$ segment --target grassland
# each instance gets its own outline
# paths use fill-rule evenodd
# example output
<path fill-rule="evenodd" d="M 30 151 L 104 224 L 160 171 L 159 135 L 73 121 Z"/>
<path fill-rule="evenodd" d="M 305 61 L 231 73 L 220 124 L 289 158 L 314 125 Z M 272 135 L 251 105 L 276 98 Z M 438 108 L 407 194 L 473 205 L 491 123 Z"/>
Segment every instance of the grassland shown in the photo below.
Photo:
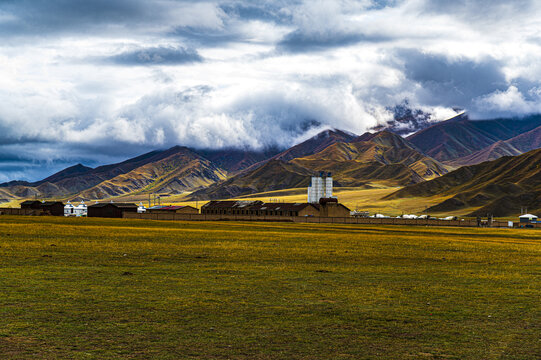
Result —
<path fill-rule="evenodd" d="M 136 220 L 0 216 L 0 358 L 79 359 L 107 358 L 210 359 L 540 359 L 541 353 L 541 232 L 533 230 L 389 227 L 279 223 L 207 223 L 159 222 Z"/>

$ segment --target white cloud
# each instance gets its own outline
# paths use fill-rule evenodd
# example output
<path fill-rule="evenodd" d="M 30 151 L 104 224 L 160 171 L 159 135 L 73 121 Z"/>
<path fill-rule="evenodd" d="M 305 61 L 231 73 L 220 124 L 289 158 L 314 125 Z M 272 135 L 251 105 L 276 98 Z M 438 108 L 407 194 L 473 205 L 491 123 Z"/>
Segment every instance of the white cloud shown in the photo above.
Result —
<path fill-rule="evenodd" d="M 489 114 L 493 116 L 517 116 L 534 113 L 541 113 L 541 91 L 537 88 L 530 89 L 529 93 L 532 97 L 532 100 L 526 100 L 524 96 L 516 86 L 511 86 L 505 91 L 499 91 L 480 97 L 475 100 L 476 110 L 484 114 Z"/>
<path fill-rule="evenodd" d="M 16 151 L 1 144 L 18 143 L 25 156 L 51 160 L 67 156 L 54 150 L 70 146 L 79 159 L 90 147 L 89 157 L 99 162 L 106 156 L 135 155 L 147 149 L 178 144 L 199 147 L 289 145 L 318 129 L 333 127 L 360 133 L 378 124 L 384 124 L 393 114 L 387 109 L 408 99 L 412 106 L 432 114 L 432 122 L 455 115 L 454 106 L 465 108 L 476 116 L 519 115 L 540 111 L 541 66 L 537 56 L 541 51 L 541 4 L 531 1 L 510 2 L 462 1 L 450 6 L 447 1 L 412 0 L 383 2 L 343 0 L 292 1 L 276 0 L 249 3 L 233 0 L 202 1 L 140 0 L 89 3 L 82 0 L 68 2 L 48 1 L 0 4 L 0 79 L 0 150 L 7 152 Z M 122 62 L 110 63 L 95 60 L 142 54 L 161 61 Z M 183 61 L 185 54 L 199 54 L 198 61 Z M 84 6 L 90 6 L 96 17 L 89 16 Z M 26 17 L 36 13 L 41 15 L 32 22 Z"/>

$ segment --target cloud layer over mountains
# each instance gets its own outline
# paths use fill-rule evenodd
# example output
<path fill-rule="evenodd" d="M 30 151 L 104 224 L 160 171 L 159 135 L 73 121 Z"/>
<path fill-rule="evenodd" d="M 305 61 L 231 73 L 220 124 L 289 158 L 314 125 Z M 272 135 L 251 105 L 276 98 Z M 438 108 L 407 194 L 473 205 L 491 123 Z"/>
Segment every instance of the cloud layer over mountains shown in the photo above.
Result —
<path fill-rule="evenodd" d="M 412 107 L 431 113 L 433 122 L 455 115 L 455 108 L 466 109 L 473 118 L 522 115 L 541 112 L 541 61 L 541 4 L 533 0 L 506 1 L 380 0 L 272 0 L 256 1 L 222 0 L 208 1 L 168 0 L 7 0 L 0 3 L 0 181 L 18 178 L 34 179 L 50 171 L 78 161 L 93 165 L 177 144 L 201 148 L 287 146 L 329 126 L 359 133 L 392 119 L 392 107 L 407 100 Z"/>

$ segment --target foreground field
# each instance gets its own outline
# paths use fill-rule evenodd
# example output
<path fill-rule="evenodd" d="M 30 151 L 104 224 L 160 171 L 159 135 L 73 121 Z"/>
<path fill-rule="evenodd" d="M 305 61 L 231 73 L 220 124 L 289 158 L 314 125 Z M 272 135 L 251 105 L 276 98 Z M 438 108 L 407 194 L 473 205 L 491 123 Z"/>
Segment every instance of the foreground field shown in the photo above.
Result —
<path fill-rule="evenodd" d="M 431 359 L 540 359 L 541 353 L 541 232 L 532 230 L 385 227 L 275 223 L 185 223 L 94 219 L 10 217 L 0 216 L 0 358 L 79 359 L 101 358 L 220 359 Z"/>

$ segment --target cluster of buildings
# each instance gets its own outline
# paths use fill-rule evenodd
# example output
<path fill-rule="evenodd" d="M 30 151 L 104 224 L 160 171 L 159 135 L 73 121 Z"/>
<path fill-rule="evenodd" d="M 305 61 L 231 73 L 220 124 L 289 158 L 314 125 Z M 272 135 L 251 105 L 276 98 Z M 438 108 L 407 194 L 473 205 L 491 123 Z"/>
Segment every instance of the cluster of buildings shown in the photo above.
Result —
<path fill-rule="evenodd" d="M 252 201 L 238 201 L 234 200 L 216 201 L 210 201 L 201 207 L 201 213 L 196 207 L 188 206 L 176 206 L 158 205 L 146 208 L 143 204 L 107 202 L 91 204 L 87 206 L 82 200 L 77 206 L 68 201 L 65 205 L 59 201 L 47 201 L 29 200 L 21 203 L 21 209 L 35 210 L 35 214 L 74 217 L 89 217 L 122 218 L 125 213 L 170 214 L 193 214 L 260 217 L 327 217 L 331 218 L 336 217 L 344 218 L 348 217 L 361 218 L 369 217 L 374 218 L 391 218 L 380 214 L 375 214 L 371 216 L 365 211 L 352 211 L 342 204 L 338 200 L 333 194 L 333 181 L 331 173 L 321 172 L 319 176 L 312 177 L 307 193 L 307 203 L 264 202 L 256 200 Z M 524 225 L 538 222 L 536 215 L 526 214 L 520 217 L 520 224 Z M 397 218 L 406 219 L 433 219 L 427 215 L 403 215 Z M 457 220 L 453 215 L 439 220 Z"/>
<path fill-rule="evenodd" d="M 339 203 L 337 198 L 333 196 L 333 181 L 330 173 L 321 172 L 319 177 L 311 177 L 311 184 L 308 188 L 308 201 L 304 203 L 269 202 L 257 201 L 210 201 L 201 207 L 201 214 L 210 215 L 231 215 L 270 216 L 302 216 L 325 217 L 350 217 L 350 211 L 347 207 Z M 138 205 L 131 203 L 117 203 L 112 201 L 87 205 L 83 201 L 76 206 L 69 201 L 65 205 L 60 201 L 46 202 L 35 200 L 22 202 L 20 208 L 39 209 L 45 214 L 58 216 L 119 218 L 123 217 L 123 213 L 179 214 L 199 214 L 199 209 L 191 206 L 172 206 L 158 205 L 146 208 L 142 203 Z"/>

